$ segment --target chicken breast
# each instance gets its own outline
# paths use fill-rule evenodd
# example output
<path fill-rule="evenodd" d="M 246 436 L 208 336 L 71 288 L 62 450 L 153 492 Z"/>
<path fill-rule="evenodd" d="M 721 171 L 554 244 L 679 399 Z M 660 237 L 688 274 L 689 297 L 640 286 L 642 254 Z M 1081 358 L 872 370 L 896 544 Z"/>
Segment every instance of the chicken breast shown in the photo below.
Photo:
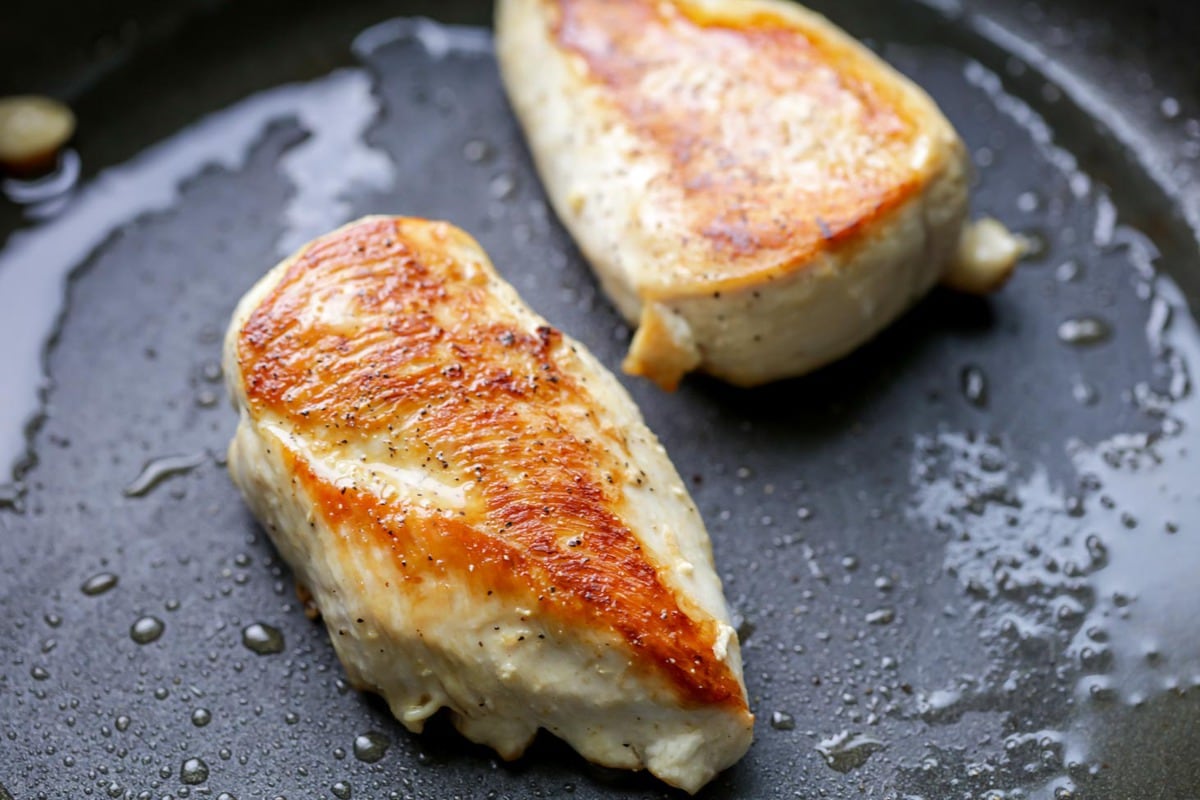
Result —
<path fill-rule="evenodd" d="M 237 306 L 225 343 L 225 370 L 240 420 L 228 454 L 231 477 L 318 608 L 352 683 L 383 695 L 396 717 L 413 732 L 443 706 L 464 735 L 510 759 L 521 755 L 540 727 L 565 740 L 589 760 L 612 767 L 647 769 L 668 783 L 693 792 L 744 754 L 753 735 L 737 644 L 701 518 L 678 475 L 626 392 L 590 353 L 528 309 L 470 236 L 450 225 L 416 219 L 374 217 L 354 223 L 311 243 L 268 273 Z"/>
<path fill-rule="evenodd" d="M 782 0 L 497 0 L 497 52 L 504 83 L 554 207 L 623 315 L 637 328 L 624 368 L 672 389 L 684 373 L 697 368 L 739 385 L 750 386 L 812 370 L 853 350 L 893 320 L 948 272 L 967 273 L 955 285 L 980 292 L 1002 283 L 1021 250 L 1001 227 L 988 248 L 974 242 L 961 262 L 955 259 L 967 208 L 967 156 L 957 133 L 926 94 L 821 16 Z"/>

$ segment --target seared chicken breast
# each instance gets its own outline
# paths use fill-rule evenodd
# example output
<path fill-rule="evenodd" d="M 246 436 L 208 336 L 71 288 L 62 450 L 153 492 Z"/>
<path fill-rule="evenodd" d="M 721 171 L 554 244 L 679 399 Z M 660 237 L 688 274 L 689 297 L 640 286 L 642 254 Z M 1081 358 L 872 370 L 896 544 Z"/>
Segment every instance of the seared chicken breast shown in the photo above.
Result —
<path fill-rule="evenodd" d="M 415 732 L 442 706 L 465 736 L 515 759 L 543 727 L 600 765 L 650 771 L 666 782 L 693 792 L 747 751 L 752 730 L 739 653 L 704 525 L 676 471 L 623 388 L 590 353 L 528 309 L 470 236 L 448 224 L 402 217 L 360 220 L 309 244 L 269 272 L 239 303 L 227 336 L 224 359 L 229 388 L 241 418 L 229 451 L 230 475 L 323 618 L 352 683 L 383 695 L 398 720 Z"/>
<path fill-rule="evenodd" d="M 619 309 L 637 328 L 624 368 L 672 389 L 683 374 L 696 368 L 743 386 L 805 373 L 843 355 L 873 336 L 949 272 L 961 288 L 982 292 L 1002 283 L 1020 251 L 1018 242 L 993 225 L 986 243 L 975 239 L 956 260 L 967 207 L 967 156 L 959 137 L 928 95 L 822 17 L 782 0 L 498 0 L 497 51 L 506 90 L 524 130 L 549 198 Z"/>

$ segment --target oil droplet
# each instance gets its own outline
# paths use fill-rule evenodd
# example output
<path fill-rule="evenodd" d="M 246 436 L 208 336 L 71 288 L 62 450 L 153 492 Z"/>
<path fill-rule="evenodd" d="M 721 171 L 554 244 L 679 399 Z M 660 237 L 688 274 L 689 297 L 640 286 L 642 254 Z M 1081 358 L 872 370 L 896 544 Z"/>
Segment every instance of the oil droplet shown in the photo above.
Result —
<path fill-rule="evenodd" d="M 1107 560 L 1107 547 L 1097 534 L 1089 534 L 1085 540 L 1085 547 L 1091 560 L 1095 566 L 1099 567 L 1104 565 Z"/>
<path fill-rule="evenodd" d="M 209 724 L 212 718 L 211 712 L 207 709 L 202 707 L 194 709 L 191 715 L 191 723 L 197 727 L 203 727 Z"/>
<path fill-rule="evenodd" d="M 130 636 L 137 644 L 149 644 L 160 638 L 165 629 L 165 625 L 159 618 L 152 616 L 145 616 L 135 621 L 130 629 Z"/>
<path fill-rule="evenodd" d="M 209 773 L 209 769 L 206 763 L 200 758 L 193 757 L 185 760 L 181 766 L 180 773 L 180 779 L 182 783 L 189 785 L 195 785 L 203 783 L 208 779 Z"/>
<path fill-rule="evenodd" d="M 35 666 L 30 670 L 31 677 L 37 680 L 42 681 L 46 680 L 50 677 L 50 673 L 43 667 L 39 666 Z"/>
<path fill-rule="evenodd" d="M 1093 405 L 1099 400 L 1099 395 L 1098 391 L 1095 387 L 1081 379 L 1077 379 L 1072 386 L 1072 396 L 1080 405 L 1089 406 Z"/>
<path fill-rule="evenodd" d="M 340 800 L 349 800 L 352 795 L 352 787 L 348 782 L 342 781 L 337 781 L 331 788 L 332 793 Z"/>
<path fill-rule="evenodd" d="M 974 365 L 968 365 L 961 370 L 960 377 L 960 389 L 964 397 L 971 405 L 981 408 L 987 406 L 988 396 L 988 385 L 986 376 L 982 369 Z"/>
<path fill-rule="evenodd" d="M 1088 694 L 1094 701 L 1101 702 L 1110 702 L 1116 699 L 1118 695 L 1117 690 L 1108 679 L 1102 678 L 1097 679 L 1088 686 Z"/>
<path fill-rule="evenodd" d="M 110 590 L 116 586 L 119 580 L 118 576 L 112 573 L 104 572 L 93 575 L 85 580 L 81 586 L 81 590 L 85 595 L 92 596 L 98 596 Z"/>
<path fill-rule="evenodd" d="M 495 175 L 489 184 L 489 192 L 494 199 L 503 201 L 509 199 L 515 194 L 517 186 L 515 176 L 506 172 Z"/>
<path fill-rule="evenodd" d="M 1062 342 L 1073 345 L 1082 346 L 1098 344 L 1108 339 L 1111 334 L 1111 326 L 1099 317 L 1085 316 L 1067 319 L 1058 326 L 1058 337 Z"/>
<path fill-rule="evenodd" d="M 126 715 L 119 715 L 115 721 L 115 727 L 117 731 L 124 732 L 128 729 L 131 723 L 131 718 Z"/>
<path fill-rule="evenodd" d="M 1074 281 L 1080 276 L 1081 268 L 1079 264 L 1072 260 L 1068 260 L 1059 265 L 1054 272 L 1057 280 L 1062 283 L 1068 283 Z"/>
<path fill-rule="evenodd" d="M 787 731 L 795 729 L 795 721 L 793 716 L 788 713 L 780 711 L 776 711 L 771 714 L 770 723 L 771 727 L 777 730 Z"/>
<path fill-rule="evenodd" d="M 53 613 L 45 614 L 44 620 L 47 625 L 52 628 L 56 628 L 60 626 L 63 620 L 61 616 Z"/>
<path fill-rule="evenodd" d="M 390 746 L 390 742 L 384 734 L 372 731 L 356 736 L 353 745 L 353 752 L 356 758 L 367 763 L 374 763 L 383 758 Z"/>
<path fill-rule="evenodd" d="M 865 615 L 865 621 L 870 624 L 881 625 L 886 625 L 891 623 L 895 618 L 895 613 L 894 609 L 888 608 L 880 608 Z"/>
<path fill-rule="evenodd" d="M 169 478 L 189 472 L 202 464 L 208 457 L 204 452 L 184 455 L 173 455 L 152 459 L 145 464 L 141 471 L 123 491 L 124 496 L 132 498 L 142 497 L 148 494 L 156 487 Z"/>
<path fill-rule="evenodd" d="M 740 642 L 744 645 L 757 629 L 756 624 L 738 612 L 734 612 L 732 621 L 734 628 Z"/>
<path fill-rule="evenodd" d="M 491 146 L 485 141 L 478 139 L 474 139 L 467 142 L 464 146 L 463 151 L 463 155 L 466 160 L 471 163 L 479 163 L 484 161 L 491 157 L 493 151 Z"/>
<path fill-rule="evenodd" d="M 18 481 L 14 483 L 0 483 L 0 509 L 9 509 L 19 513 L 23 513 L 24 507 L 23 499 L 25 492 L 24 484 Z M 0 795 L 0 800 L 4 800 L 3 795 Z"/>
<path fill-rule="evenodd" d="M 842 731 L 842 732 L 822 740 L 816 747 L 828 765 L 837 772 L 846 773 L 865 764 L 872 754 L 886 747 L 882 742 L 867 735 Z"/>
<path fill-rule="evenodd" d="M 281 653 L 285 648 L 285 642 L 282 632 L 275 627 L 262 623 L 253 623 L 242 630 L 242 643 L 246 648 L 259 655 L 267 655 Z"/>

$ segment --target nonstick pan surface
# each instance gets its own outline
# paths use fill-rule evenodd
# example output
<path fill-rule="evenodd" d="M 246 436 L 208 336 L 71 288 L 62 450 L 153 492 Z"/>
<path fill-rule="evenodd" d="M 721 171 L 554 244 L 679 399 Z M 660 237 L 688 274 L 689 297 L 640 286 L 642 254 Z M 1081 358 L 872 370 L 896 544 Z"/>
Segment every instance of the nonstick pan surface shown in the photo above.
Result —
<path fill-rule="evenodd" d="M 1009 287 L 983 302 L 938 291 L 857 354 L 812 376 L 746 392 L 694 377 L 673 396 L 622 375 L 690 487 L 708 524 L 729 600 L 738 618 L 757 730 L 751 753 L 703 792 L 710 798 L 909 797 L 1193 798 L 1200 790 L 1200 404 L 1191 377 L 1200 364 L 1200 336 L 1187 306 L 1200 301 L 1196 13 L 1190 5 L 853 2 L 815 4 L 928 89 L 962 132 L 977 166 L 974 213 L 997 216 L 1036 244 Z M 323 627 L 304 618 L 287 571 L 225 477 L 222 455 L 234 423 L 219 381 L 220 338 L 236 300 L 277 258 L 307 238 L 365 212 L 445 217 L 473 233 L 530 304 L 616 369 L 630 336 L 549 210 L 499 86 L 485 30 L 383 20 L 401 13 L 487 26 L 477 4 L 114 4 L 69 14 L 51 2 L 19 8 L 5 34 L 3 89 L 58 91 L 79 112 L 82 179 L 67 200 L 0 204 L 0 355 L 6 366 L 0 452 L 19 467 L 0 507 L 0 797 L 479 798 L 676 796 L 653 779 L 591 767 L 547 735 L 513 765 L 461 739 L 440 719 L 421 737 L 407 734 L 378 700 L 347 689 Z M 19 436 L 40 392 L 43 417 Z"/>

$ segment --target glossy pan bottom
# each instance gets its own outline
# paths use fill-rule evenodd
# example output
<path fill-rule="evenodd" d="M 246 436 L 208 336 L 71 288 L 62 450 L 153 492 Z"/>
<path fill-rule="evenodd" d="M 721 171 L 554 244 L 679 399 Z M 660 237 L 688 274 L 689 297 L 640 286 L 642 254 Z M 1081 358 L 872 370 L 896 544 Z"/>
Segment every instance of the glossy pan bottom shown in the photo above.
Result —
<path fill-rule="evenodd" d="M 1169 92 L 1170 75 L 1119 48 L 1147 24 L 1037 8 L 850 2 L 823 9 L 928 89 L 963 133 L 978 169 L 974 206 L 1032 237 L 1038 248 L 1004 292 L 984 302 L 938 291 L 858 354 L 813 376 L 747 392 L 692 378 L 674 396 L 625 378 L 707 518 L 728 596 L 740 620 L 758 738 L 746 759 L 707 788 L 704 797 L 998 796 L 1182 796 L 1200 785 L 1192 721 L 1200 710 L 1200 627 L 1189 612 L 1200 598 L 1200 413 L 1189 376 L 1200 363 L 1200 341 L 1186 306 L 1200 284 L 1200 259 L 1184 194 L 1200 144 L 1194 96 Z M 46 226 L 10 237 L 0 263 L 34 285 L 72 270 L 65 309 L 44 361 L 52 383 L 15 506 L 0 511 L 0 782 L 13 797 L 349 797 L 670 797 L 653 779 L 592 768 L 548 736 L 511 766 L 458 738 L 442 720 L 424 736 L 407 735 L 377 700 L 347 691 L 322 627 L 305 619 L 285 569 L 240 502 L 219 461 L 233 426 L 217 370 L 221 334 L 237 297 L 281 255 L 311 235 L 365 212 L 446 217 L 473 233 L 531 305 L 617 368 L 630 336 L 548 208 L 498 84 L 485 33 L 399 22 L 351 36 L 403 8 L 359 3 L 337 11 L 306 8 L 269 25 L 246 10 L 218 7 L 95 81 L 77 96 L 85 173 L 118 163 Z M 55 313 L 5 295 L 0 307 L 39 346 Z M 14 371 L 5 390 L 33 397 L 37 375 Z M 471 5 L 416 7 L 470 22 Z M 95 243 L 81 264 L 51 243 Z"/>

